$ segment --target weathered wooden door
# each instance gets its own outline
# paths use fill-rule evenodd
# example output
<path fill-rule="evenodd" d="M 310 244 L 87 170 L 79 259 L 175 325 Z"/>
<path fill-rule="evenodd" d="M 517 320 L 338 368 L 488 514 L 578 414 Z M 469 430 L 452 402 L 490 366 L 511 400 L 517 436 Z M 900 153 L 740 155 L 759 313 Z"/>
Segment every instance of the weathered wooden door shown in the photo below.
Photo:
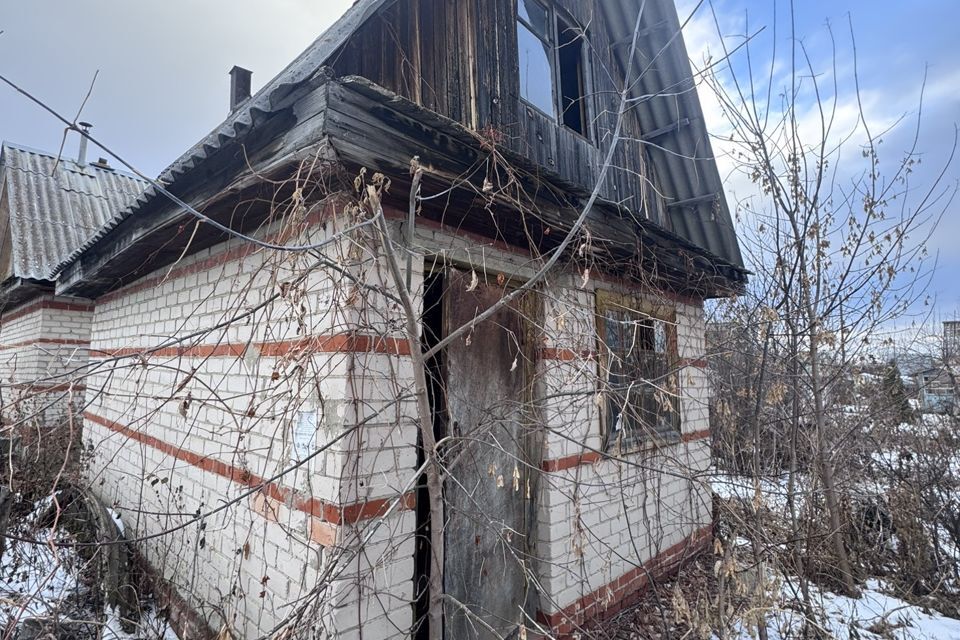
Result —
<path fill-rule="evenodd" d="M 521 305 L 530 306 L 528 302 L 506 307 L 449 346 L 445 355 L 448 431 L 453 440 L 444 453 L 450 469 L 444 488 L 446 504 L 444 589 L 449 597 L 445 607 L 445 636 L 447 640 L 497 640 L 517 637 L 533 584 L 527 577 L 532 568 L 535 466 L 529 465 L 534 433 L 528 401 L 529 354 Z M 496 303 L 505 292 L 502 286 L 480 284 L 472 287 L 470 274 L 450 270 L 444 301 L 447 332 L 466 323 Z"/>

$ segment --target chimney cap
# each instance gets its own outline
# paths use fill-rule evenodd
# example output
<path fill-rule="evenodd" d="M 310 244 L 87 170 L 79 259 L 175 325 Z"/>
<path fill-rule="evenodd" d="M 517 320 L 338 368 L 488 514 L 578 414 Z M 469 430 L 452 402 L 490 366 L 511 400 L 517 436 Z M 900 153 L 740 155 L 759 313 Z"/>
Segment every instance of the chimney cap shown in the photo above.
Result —
<path fill-rule="evenodd" d="M 252 71 L 236 65 L 228 72 L 231 78 L 230 101 L 230 108 L 231 112 L 236 110 L 241 104 L 251 97 L 251 93 Z"/>

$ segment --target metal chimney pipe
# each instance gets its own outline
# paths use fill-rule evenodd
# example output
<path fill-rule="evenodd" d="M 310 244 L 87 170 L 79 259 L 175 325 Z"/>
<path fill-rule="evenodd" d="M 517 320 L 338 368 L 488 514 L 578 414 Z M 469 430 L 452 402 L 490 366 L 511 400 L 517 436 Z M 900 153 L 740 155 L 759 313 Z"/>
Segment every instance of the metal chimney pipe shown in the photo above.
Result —
<path fill-rule="evenodd" d="M 78 157 L 77 160 L 77 164 L 81 166 L 86 165 L 86 156 L 88 143 L 88 139 L 84 134 L 89 132 L 92 127 L 92 124 L 85 122 L 78 122 L 81 129 Z"/>
<path fill-rule="evenodd" d="M 232 112 L 236 110 L 242 103 L 251 97 L 251 89 L 252 71 L 237 66 L 234 66 L 229 73 L 231 77 L 230 110 Z"/>

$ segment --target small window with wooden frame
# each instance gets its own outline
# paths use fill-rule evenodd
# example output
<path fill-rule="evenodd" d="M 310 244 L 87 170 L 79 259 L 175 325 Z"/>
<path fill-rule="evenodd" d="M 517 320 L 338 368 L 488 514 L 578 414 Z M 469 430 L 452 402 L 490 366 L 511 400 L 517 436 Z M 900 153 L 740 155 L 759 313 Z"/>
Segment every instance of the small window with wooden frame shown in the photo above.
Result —
<path fill-rule="evenodd" d="M 678 442 L 681 435 L 676 320 L 675 310 L 667 306 L 648 303 L 633 297 L 609 292 L 597 292 L 597 329 L 599 344 L 600 381 L 603 401 L 601 421 L 607 447 L 623 450 Z"/>
<path fill-rule="evenodd" d="M 520 93 L 522 101 L 547 115 L 561 125 L 590 140 L 590 113 L 588 97 L 589 72 L 586 31 L 580 27 L 549 0 L 517 0 L 517 29 Z"/>

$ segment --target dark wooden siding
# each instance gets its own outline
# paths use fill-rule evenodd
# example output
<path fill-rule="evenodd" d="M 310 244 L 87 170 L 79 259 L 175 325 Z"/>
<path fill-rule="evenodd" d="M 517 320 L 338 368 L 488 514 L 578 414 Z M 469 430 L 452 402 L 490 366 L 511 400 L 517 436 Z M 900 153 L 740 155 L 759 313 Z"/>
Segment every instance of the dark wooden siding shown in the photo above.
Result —
<path fill-rule="evenodd" d="M 600 166 L 613 130 L 623 72 L 616 67 L 611 52 L 614 46 L 629 47 L 629 43 L 612 43 L 596 0 L 558 0 L 557 5 L 580 25 L 588 28 L 593 123 L 590 141 L 520 101 L 516 31 L 516 0 L 401 0 L 366 24 L 334 59 L 334 71 L 341 75 L 359 75 L 485 135 L 494 135 L 502 144 L 573 183 L 592 189 L 598 178 Z M 622 133 L 628 139 L 619 145 L 613 168 L 602 186 L 602 196 L 638 215 L 666 223 L 641 175 L 649 175 L 644 147 L 634 140 L 642 136 L 637 116 L 628 112 Z M 644 199 L 654 206 L 643 207 Z"/>

